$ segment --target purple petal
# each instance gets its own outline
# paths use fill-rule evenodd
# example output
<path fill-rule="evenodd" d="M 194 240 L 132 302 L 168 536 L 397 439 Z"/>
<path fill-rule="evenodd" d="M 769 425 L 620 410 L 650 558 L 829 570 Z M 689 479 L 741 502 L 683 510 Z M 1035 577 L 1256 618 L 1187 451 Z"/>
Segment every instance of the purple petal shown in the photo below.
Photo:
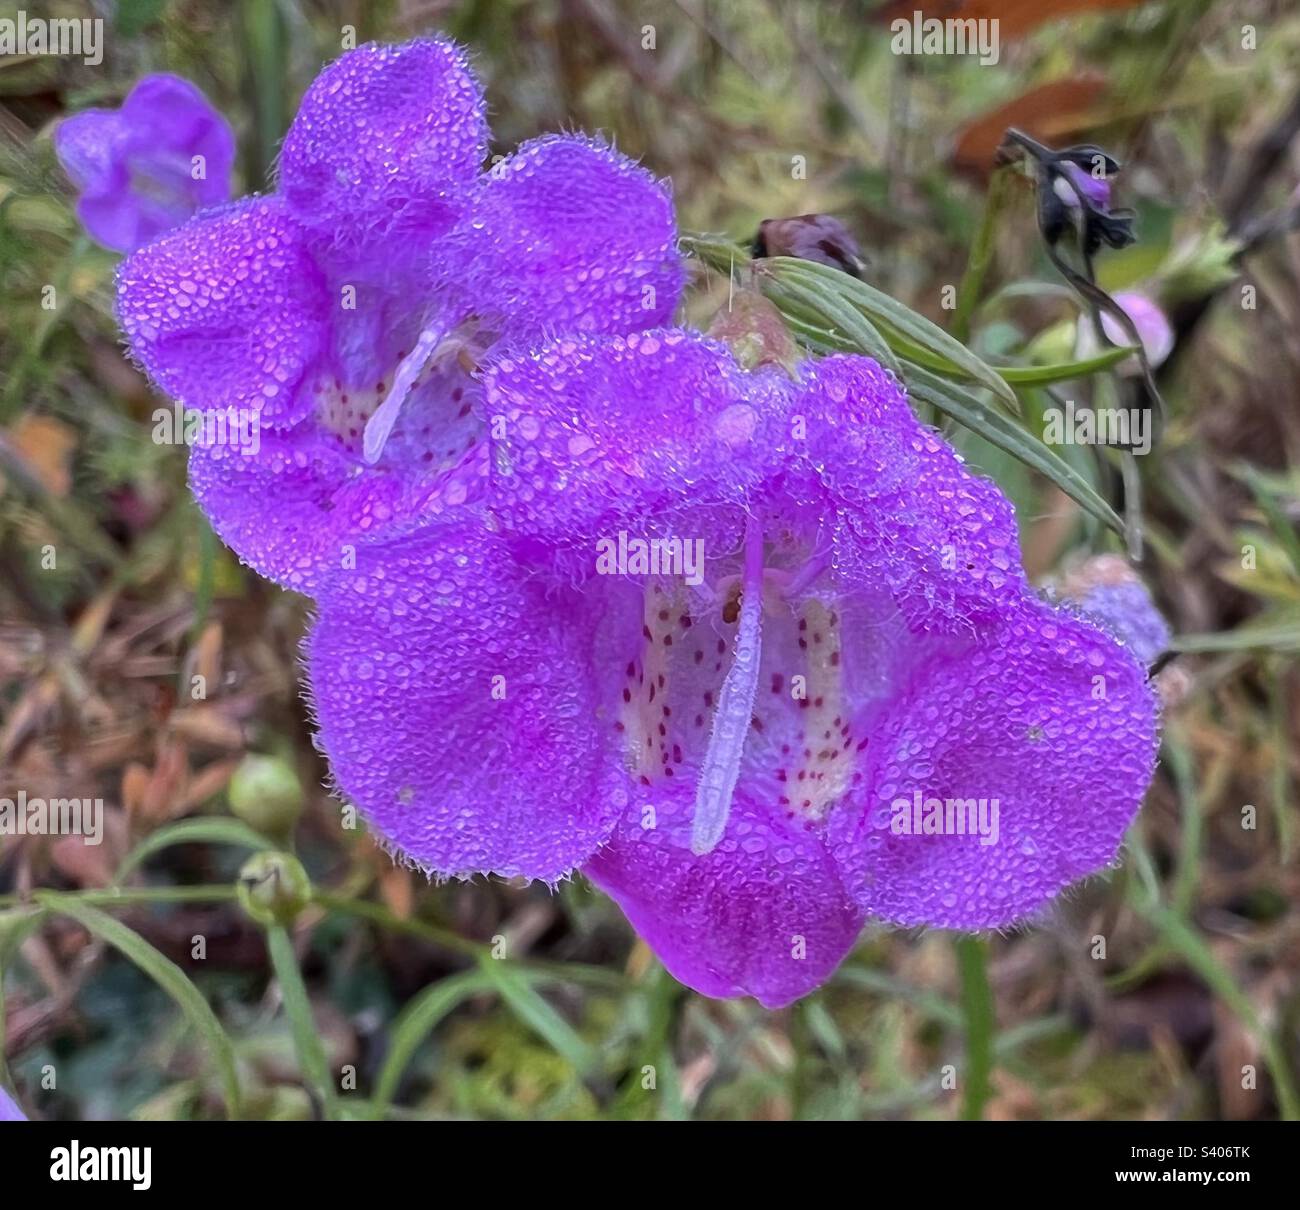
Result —
<path fill-rule="evenodd" d="M 351 565 L 359 545 L 396 536 L 419 523 L 449 516 L 479 496 L 486 479 L 485 451 L 480 448 L 449 471 L 421 480 L 402 466 L 389 464 L 359 474 L 357 462 L 329 434 L 307 422 L 290 431 L 262 430 L 254 453 L 234 444 L 194 445 L 190 459 L 190 488 L 221 539 L 258 573 L 292 590 L 311 595 L 321 578 Z"/>
<path fill-rule="evenodd" d="M 742 799 L 733 805 L 722 841 L 708 855 L 697 858 L 690 850 L 693 786 L 655 790 L 623 817 L 613 839 L 584 866 L 584 873 L 619 904 L 629 921 L 677 979 L 703 994 L 716 997 L 753 996 L 768 1008 L 778 1008 L 804 995 L 826 980 L 854 945 L 864 917 L 845 892 L 835 866 L 820 839 L 782 812 Z"/>
<path fill-rule="evenodd" d="M 1161 308 L 1147 296 L 1137 291 L 1123 291 L 1115 294 L 1112 298 L 1131 319 L 1140 339 L 1149 363 L 1153 369 L 1161 365 L 1173 350 L 1175 338 L 1171 324 Z M 1115 345 L 1131 344 L 1130 338 L 1116 319 L 1108 313 L 1102 312 L 1102 325 L 1106 335 Z M 1136 356 L 1131 359 L 1133 372 L 1141 372 Z M 1083 319 L 1080 330 L 1091 333 L 1091 325 Z M 1129 368 L 1127 360 L 1122 367 Z"/>
<path fill-rule="evenodd" d="M 1100 585 L 1082 597 L 1078 603 L 1085 613 L 1131 650 L 1135 659 L 1148 666 L 1169 647 L 1172 635 L 1168 625 L 1156 609 L 1144 585 L 1139 582 Z"/>
<path fill-rule="evenodd" d="M 530 355 L 502 358 L 484 373 L 485 405 L 494 439 L 493 485 L 502 514 L 514 527 L 558 543 L 631 533 L 687 533 L 705 539 L 710 555 L 720 555 L 738 542 L 740 507 L 755 508 L 770 496 L 776 509 L 809 521 L 816 539 L 820 516 L 842 577 L 855 584 L 887 587 L 915 626 L 965 632 L 1025 591 L 1013 510 L 996 485 L 969 472 L 954 449 L 915 418 L 897 381 L 868 357 L 836 357 L 805 365 L 803 384 L 793 384 L 778 370 L 743 373 L 724 347 L 690 332 L 668 330 L 629 336 L 562 340 Z"/>
<path fill-rule="evenodd" d="M 998 626 L 966 646 L 917 663 L 894 699 L 883 707 L 871 726 L 867 790 L 832 813 L 830 838 L 845 879 L 863 909 L 892 923 L 965 929 L 1002 928 L 1035 912 L 1061 891 L 1113 861 L 1152 776 L 1158 743 L 1156 700 L 1138 663 L 1107 634 L 1028 596 Z M 928 801 L 960 803 L 945 834 L 903 834 L 914 822 L 918 795 L 924 812 Z M 958 811 L 965 815 L 970 803 L 984 803 L 983 834 L 954 834 Z"/>
<path fill-rule="evenodd" d="M 483 373 L 488 429 L 494 434 L 493 487 L 497 510 L 515 529 L 556 542 L 574 541 L 594 564 L 593 541 L 626 528 L 641 536 L 673 525 L 675 512 L 691 533 L 705 538 L 714 554 L 737 541 L 740 513 L 734 508 L 721 520 L 703 515 L 710 504 L 740 505 L 772 468 L 778 420 L 747 397 L 776 379 L 743 376 L 725 348 L 690 331 L 664 330 L 631 335 L 564 339 L 533 354 L 500 359 Z"/>
<path fill-rule="evenodd" d="M 847 580 L 887 586 L 915 626 L 944 632 L 968 630 L 976 620 L 993 618 L 1020 598 L 1025 586 L 1013 508 L 994 483 L 970 472 L 949 443 L 917 420 L 898 381 L 870 358 L 839 355 L 812 363 L 805 374 L 805 392 L 795 405 L 806 421 L 804 452 L 842 521 L 837 537 L 836 563 Z"/>
<path fill-rule="evenodd" d="M 117 281 L 119 322 L 134 354 L 162 391 L 187 407 L 202 409 L 237 407 L 261 412 L 264 422 L 287 426 L 308 413 L 313 405 L 309 376 L 327 336 L 328 302 L 322 277 L 302 243 L 301 232 L 276 199 L 253 197 L 206 214 L 132 255 L 120 267 Z"/>
<path fill-rule="evenodd" d="M 1068 178 L 1069 184 L 1062 184 L 1056 192 L 1069 204 L 1078 205 L 1077 197 L 1068 196 L 1061 190 L 1070 191 L 1072 186 L 1074 192 L 1086 199 L 1096 209 L 1104 211 L 1108 209 L 1111 198 L 1111 183 L 1107 178 L 1095 176 L 1080 165 L 1062 159 L 1057 165 Z"/>
<path fill-rule="evenodd" d="M 358 551 L 357 568 L 322 585 L 319 618 L 306 648 L 316 717 L 338 786 L 386 840 L 421 868 L 446 877 L 485 872 L 555 881 L 565 876 L 605 839 L 628 799 L 628 778 L 600 738 L 591 637 L 600 614 L 593 601 L 572 592 L 548 591 L 520 565 L 501 539 L 483 529 L 440 526 L 393 544 Z"/>
<path fill-rule="evenodd" d="M 0 1088 L 0 1121 L 26 1121 L 27 1119 L 17 1104 L 1 1086 Z"/>
<path fill-rule="evenodd" d="M 119 110 L 97 108 L 82 111 L 59 122 L 54 131 L 54 144 L 57 156 L 72 182 L 79 191 L 96 195 L 115 191 L 127 183 L 124 147 L 130 137 Z"/>
<path fill-rule="evenodd" d="M 172 179 L 196 209 L 218 205 L 230 198 L 230 178 L 236 151 L 234 136 L 229 124 L 192 82 L 168 73 L 144 77 L 126 97 L 121 112 L 123 122 L 131 132 L 133 143 L 133 166 L 138 170 L 156 170 L 158 180 Z M 195 177 L 195 157 L 201 157 L 202 174 Z"/>
<path fill-rule="evenodd" d="M 651 328 L 669 319 L 679 299 L 686 272 L 677 249 L 674 210 L 669 190 L 638 165 L 598 140 L 576 135 L 547 135 L 527 143 L 484 175 L 469 216 L 441 250 L 449 290 L 465 296 L 465 306 L 496 321 L 505 335 L 517 343 L 548 332 L 628 332 Z"/>
<path fill-rule="evenodd" d="M 410 257 L 411 240 L 427 242 L 450 227 L 458 212 L 457 196 L 471 183 L 486 153 L 487 129 L 481 90 L 460 47 L 440 39 L 419 39 L 399 45 L 368 44 L 346 54 L 322 71 L 308 90 L 285 139 L 280 162 L 280 189 L 289 205 L 314 235 L 357 263 L 357 252 L 387 240 L 391 250 Z"/>
<path fill-rule="evenodd" d="M 1068 572 L 1060 586 L 1061 595 L 1131 650 L 1135 658 L 1148 667 L 1170 645 L 1171 633 L 1169 627 L 1157 609 L 1144 583 L 1124 559 L 1115 555 L 1098 555 L 1090 558 Z"/>

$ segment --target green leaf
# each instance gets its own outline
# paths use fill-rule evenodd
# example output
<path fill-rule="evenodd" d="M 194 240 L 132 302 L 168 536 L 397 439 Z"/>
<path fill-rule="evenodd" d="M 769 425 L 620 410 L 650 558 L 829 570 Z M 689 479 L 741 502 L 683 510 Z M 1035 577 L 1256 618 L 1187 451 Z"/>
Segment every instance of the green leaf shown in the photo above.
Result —
<path fill-rule="evenodd" d="M 1016 385 L 1049 385 L 1059 382 L 1085 377 L 1114 365 L 1134 353 L 1133 346 L 1122 346 L 1109 349 L 1094 357 L 1079 361 L 1039 366 L 1018 367 L 1002 366 L 996 367 L 997 372 L 1009 383 Z"/>
<path fill-rule="evenodd" d="M 440 1021 L 468 997 L 493 989 L 493 983 L 484 970 L 472 970 L 442 980 L 426 989 L 408 1003 L 395 1021 L 390 1036 L 390 1047 L 378 1079 L 373 1101 L 377 1118 L 384 1116 L 396 1092 L 402 1076 L 414 1055 L 427 1036 Z"/>
<path fill-rule="evenodd" d="M 830 334 L 842 336 L 850 345 L 867 353 L 896 374 L 900 373 L 899 364 L 888 344 L 877 328 L 857 309 L 840 299 L 816 292 L 796 281 L 777 282 L 769 279 L 765 293 L 783 311 L 791 300 L 809 309 L 827 322 L 832 330 Z"/>
<path fill-rule="evenodd" d="M 199 817 L 180 821 L 162 828 L 150 835 L 132 850 L 120 864 L 115 875 L 115 884 L 121 884 L 129 874 L 155 853 L 173 845 L 185 843 L 204 843 L 227 844 L 249 848 L 257 851 L 275 849 L 273 843 L 239 820 L 225 817 Z"/>
<path fill-rule="evenodd" d="M 1234 630 L 1220 633 L 1198 634 L 1176 636 L 1171 643 L 1171 649 L 1186 653 L 1237 652 L 1255 650 L 1300 651 L 1300 619 L 1285 619 L 1279 622 L 1244 625 Z"/>
<path fill-rule="evenodd" d="M 123 39 L 136 38 L 161 21 L 168 0 L 119 0 L 116 9 L 116 31 Z"/>
<path fill-rule="evenodd" d="M 480 961 L 481 967 L 512 1012 L 539 1035 L 559 1054 L 569 1061 L 581 1075 L 593 1069 L 598 1057 L 595 1049 L 581 1038 L 556 1010 L 530 985 L 536 976 L 530 972 L 508 968 L 504 961 L 485 956 Z"/>
<path fill-rule="evenodd" d="M 1083 476 L 1046 445 L 1012 419 L 980 402 L 957 385 L 919 367 L 909 367 L 906 376 L 910 394 L 956 420 L 991 443 L 1042 474 L 1091 514 L 1122 536 L 1126 532 L 1121 518 Z"/>
<path fill-rule="evenodd" d="M 820 293 L 848 301 L 863 310 L 874 323 L 894 330 L 921 349 L 951 365 L 957 371 L 984 385 L 1015 411 L 1019 406 L 1014 391 L 997 372 L 944 330 L 896 300 L 850 275 L 815 263 L 794 258 L 778 257 L 765 261 L 769 271 L 782 283 L 800 283 Z"/>
<path fill-rule="evenodd" d="M 76 898 L 51 892 L 37 892 L 36 899 L 43 906 L 69 917 L 125 955 L 175 1000 L 206 1046 L 218 1070 L 229 1117 L 234 1120 L 240 1117 L 241 1096 L 233 1047 L 223 1027 L 196 986 L 179 967 L 130 928 L 96 908 L 80 902 Z"/>
<path fill-rule="evenodd" d="M 268 949 L 294 1039 L 295 1045 L 303 1075 L 316 1088 L 328 1120 L 336 1120 L 338 1116 L 337 1099 L 326 1055 L 315 1024 L 308 995 L 289 933 L 280 924 L 267 928 Z"/>

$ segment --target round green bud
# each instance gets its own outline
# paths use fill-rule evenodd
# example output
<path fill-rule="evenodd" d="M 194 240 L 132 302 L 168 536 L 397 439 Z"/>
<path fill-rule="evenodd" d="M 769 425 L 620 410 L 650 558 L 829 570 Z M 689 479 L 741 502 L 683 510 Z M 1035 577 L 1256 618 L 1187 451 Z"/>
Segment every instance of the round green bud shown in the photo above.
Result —
<path fill-rule="evenodd" d="M 232 776 L 227 793 L 233 814 L 251 827 L 265 835 L 279 839 L 287 838 L 301 813 L 304 797 L 302 786 L 291 764 L 281 757 L 250 753 L 244 757 Z"/>
<path fill-rule="evenodd" d="M 251 918 L 263 926 L 291 924 L 311 899 L 312 890 L 309 878 L 301 863 L 292 855 L 282 852 L 261 852 L 249 859 L 240 870 L 237 883 L 237 894 L 240 904 Z"/>

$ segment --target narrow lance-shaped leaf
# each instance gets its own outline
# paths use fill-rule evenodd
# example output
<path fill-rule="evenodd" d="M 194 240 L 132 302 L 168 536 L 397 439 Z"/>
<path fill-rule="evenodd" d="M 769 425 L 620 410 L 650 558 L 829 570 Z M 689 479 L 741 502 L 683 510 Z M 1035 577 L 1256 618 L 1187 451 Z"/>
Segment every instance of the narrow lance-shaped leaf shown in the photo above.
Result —
<path fill-rule="evenodd" d="M 860 311 L 841 299 L 831 295 L 820 294 L 794 279 L 780 282 L 770 281 L 766 293 L 779 308 L 783 301 L 792 299 L 819 313 L 852 344 L 860 348 L 896 374 L 900 372 L 899 363 L 882 334 Z"/>
<path fill-rule="evenodd" d="M 74 897 L 52 893 L 38 893 L 37 899 L 42 905 L 69 917 L 93 934 L 115 947 L 147 974 L 175 1000 L 205 1043 L 217 1067 L 229 1115 L 233 1120 L 240 1116 L 241 1098 L 233 1047 L 224 1029 L 203 996 L 182 969 L 151 945 L 135 931 L 96 908 L 80 902 Z"/>
<path fill-rule="evenodd" d="M 997 371 L 1007 382 L 1017 386 L 1042 386 L 1086 377 L 1109 368 L 1133 355 L 1135 349 L 1130 346 L 1118 346 L 1107 350 L 1096 356 L 1078 361 L 1037 366 L 998 366 Z"/>
<path fill-rule="evenodd" d="M 991 443 L 1042 474 L 1091 514 L 1122 536 L 1126 532 L 1121 518 L 1090 484 L 1052 450 L 1010 418 L 980 402 L 949 381 L 918 367 L 910 367 L 907 373 L 908 391 L 915 397 L 956 420 Z"/>
<path fill-rule="evenodd" d="M 930 321 L 891 297 L 859 280 L 841 272 L 813 263 L 790 258 L 773 258 L 766 264 L 779 281 L 800 282 L 816 290 L 837 296 L 861 308 L 873 321 L 888 325 L 925 350 L 949 362 L 957 369 L 988 388 L 1011 408 L 1017 410 L 1019 405 L 1013 390 L 999 374 L 958 341 Z"/>

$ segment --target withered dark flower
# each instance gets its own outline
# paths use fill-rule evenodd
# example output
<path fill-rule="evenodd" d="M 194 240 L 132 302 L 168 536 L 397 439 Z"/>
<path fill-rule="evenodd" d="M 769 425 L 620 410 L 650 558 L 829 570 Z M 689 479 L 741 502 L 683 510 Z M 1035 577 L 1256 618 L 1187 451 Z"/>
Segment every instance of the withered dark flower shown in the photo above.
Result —
<path fill-rule="evenodd" d="M 860 276 L 865 264 L 856 240 L 839 219 L 823 214 L 806 214 L 792 217 L 763 220 L 752 244 L 751 253 L 756 258 L 787 256 L 808 260 L 841 270 L 855 277 Z"/>
<path fill-rule="evenodd" d="M 1122 168 L 1119 162 L 1102 148 L 1088 143 L 1057 149 L 1048 147 L 1013 127 L 1005 133 L 998 160 L 1006 164 L 1022 158 L 1033 164 L 1037 185 L 1038 223 L 1050 260 L 1084 301 L 1094 330 L 1104 344 L 1115 344 L 1109 325 L 1102 322 L 1102 315 L 1114 321 L 1126 340 L 1135 347 L 1142 372 L 1142 381 L 1158 420 L 1163 423 L 1164 407 L 1139 330 L 1122 306 L 1097 284 L 1092 260 L 1103 245 L 1119 250 L 1135 242 L 1135 211 L 1111 206 L 1112 182 Z M 1078 266 L 1073 265 L 1061 254 L 1067 232 L 1073 233 L 1073 251 L 1077 254 Z"/>
<path fill-rule="evenodd" d="M 1111 209 L 1111 182 L 1120 170 L 1120 163 L 1101 148 L 1090 144 L 1076 145 L 1058 150 L 1047 147 L 1013 127 L 1006 134 L 1003 148 L 1017 147 L 1035 164 L 1038 180 L 1038 216 L 1040 229 L 1049 246 L 1054 248 L 1067 231 L 1075 231 L 1086 265 L 1088 278 L 1092 280 L 1091 259 L 1104 244 L 1117 249 L 1136 241 L 1133 225 L 1135 214 L 1131 209 Z"/>

